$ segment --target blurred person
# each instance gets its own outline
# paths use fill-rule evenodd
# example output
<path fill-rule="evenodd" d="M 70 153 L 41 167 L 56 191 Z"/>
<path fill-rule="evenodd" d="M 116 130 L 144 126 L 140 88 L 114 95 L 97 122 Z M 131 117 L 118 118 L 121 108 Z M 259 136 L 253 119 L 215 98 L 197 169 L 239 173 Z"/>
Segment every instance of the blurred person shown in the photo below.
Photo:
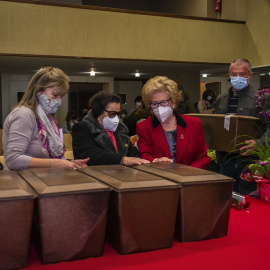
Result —
<path fill-rule="evenodd" d="M 71 133 L 73 125 L 78 122 L 75 118 L 76 118 L 76 112 L 71 110 L 71 111 L 68 112 L 64 121 L 62 125 L 63 133 Z"/>
<path fill-rule="evenodd" d="M 72 131 L 73 139 L 73 152 L 75 158 L 85 158 L 89 156 L 90 158 L 88 165 L 101 165 L 118 164 L 129 165 L 149 163 L 149 161 L 140 158 L 140 154 L 136 147 L 132 146 L 128 133 L 128 129 L 119 119 L 121 116 L 121 98 L 117 95 L 112 93 L 108 93 L 104 91 L 100 91 L 91 98 L 90 103 L 90 107 L 91 109 L 81 122 L 75 124 Z"/>
<path fill-rule="evenodd" d="M 65 75 L 63 71 L 57 68 L 49 67 L 44 67 L 34 74 L 28 85 L 27 89 L 23 97 L 19 103 L 11 112 L 7 117 L 4 123 L 3 136 L 3 148 L 5 163 L 4 169 L 17 171 L 29 168 L 39 168 L 66 167 L 74 169 L 87 166 L 86 163 L 89 159 L 70 161 L 63 159 L 65 151 L 64 144 L 60 137 L 59 128 L 53 115 L 61 105 L 61 99 L 69 91 L 69 78 Z"/>
<path fill-rule="evenodd" d="M 209 90 L 205 90 L 202 95 L 202 100 L 199 101 L 197 107 L 198 112 L 202 114 L 213 114 L 215 111 L 215 106 L 214 108 L 215 100 L 215 94 L 212 90 L 208 89 Z"/>
<path fill-rule="evenodd" d="M 204 139 L 203 129 L 199 118 L 185 115 L 180 115 L 175 112 L 175 108 L 177 108 L 180 98 L 180 94 L 176 83 L 168 78 L 161 76 L 157 76 L 147 81 L 142 90 L 143 101 L 146 107 L 151 108 L 154 114 L 155 115 L 137 124 L 137 134 L 139 138 L 137 144 L 142 158 L 149 160 L 151 162 L 174 162 L 199 168 L 206 169 L 210 163 L 210 157 L 207 156 L 207 148 Z"/>

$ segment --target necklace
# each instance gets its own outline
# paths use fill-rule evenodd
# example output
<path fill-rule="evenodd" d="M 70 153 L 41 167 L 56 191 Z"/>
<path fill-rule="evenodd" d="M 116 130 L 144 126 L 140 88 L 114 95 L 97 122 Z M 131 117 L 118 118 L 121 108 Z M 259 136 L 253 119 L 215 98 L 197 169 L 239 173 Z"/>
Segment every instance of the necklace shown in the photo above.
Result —
<path fill-rule="evenodd" d="M 163 130 L 166 131 L 164 132 L 168 134 L 168 139 L 171 140 L 172 132 L 167 132 L 169 131 Z"/>
<path fill-rule="evenodd" d="M 172 138 L 173 133 L 174 134 L 176 130 L 168 131 L 167 132 L 164 128 L 164 132 L 168 135 L 168 140 L 171 140 Z"/>

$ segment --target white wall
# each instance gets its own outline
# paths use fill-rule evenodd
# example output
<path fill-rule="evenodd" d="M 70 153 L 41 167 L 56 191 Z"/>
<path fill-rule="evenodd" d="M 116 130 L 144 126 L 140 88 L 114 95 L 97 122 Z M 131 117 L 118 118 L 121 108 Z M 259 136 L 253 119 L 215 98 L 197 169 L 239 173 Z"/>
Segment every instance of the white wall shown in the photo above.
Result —
<path fill-rule="evenodd" d="M 134 105 L 134 100 L 137 96 L 141 96 L 142 94 L 142 86 L 143 86 L 141 81 L 115 81 L 114 84 L 115 93 L 120 94 L 126 94 L 126 104 L 122 105 L 122 109 L 126 109 L 128 113 L 129 116 L 130 114 L 130 112 Z"/>

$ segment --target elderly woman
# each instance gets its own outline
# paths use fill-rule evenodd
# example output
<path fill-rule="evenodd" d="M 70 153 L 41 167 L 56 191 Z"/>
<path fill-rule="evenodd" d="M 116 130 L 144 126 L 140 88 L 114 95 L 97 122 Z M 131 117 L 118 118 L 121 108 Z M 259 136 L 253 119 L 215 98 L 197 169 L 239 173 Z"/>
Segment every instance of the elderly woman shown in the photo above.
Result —
<path fill-rule="evenodd" d="M 214 103 L 215 105 L 215 99 L 216 95 L 215 94 L 212 90 L 208 89 L 209 90 L 205 90 L 202 95 L 202 100 L 200 100 L 197 106 L 197 109 L 199 113 L 204 114 L 213 114 L 215 110 Z"/>
<path fill-rule="evenodd" d="M 3 134 L 3 149 L 5 161 L 5 165 L 4 169 L 17 171 L 37 167 L 43 168 L 58 167 L 66 167 L 74 169 L 84 167 L 89 159 L 70 161 L 63 159 L 65 149 L 60 136 L 59 128 L 53 116 L 53 114 L 57 111 L 61 104 L 61 98 L 68 92 L 69 86 L 69 79 L 60 69 L 51 67 L 44 67 L 37 72 L 32 78 L 22 99 L 16 107 L 11 112 L 7 117 L 4 123 Z"/>
<path fill-rule="evenodd" d="M 132 165 L 136 164 L 149 163 L 149 161 L 141 159 L 139 152 L 136 147 L 132 146 L 128 133 L 128 129 L 126 127 L 119 119 L 121 115 L 120 97 L 118 95 L 101 91 L 96 94 L 91 98 L 90 103 L 91 109 L 81 122 L 75 124 L 72 129 L 74 158 L 82 158 L 91 157 L 87 165 L 100 165 L 117 164 Z"/>
<path fill-rule="evenodd" d="M 137 143 L 142 158 L 149 160 L 151 162 L 174 162 L 199 168 L 206 169 L 210 163 L 210 157 L 207 156 L 207 148 L 204 139 L 202 126 L 199 118 L 183 115 L 179 115 L 173 110 L 177 107 L 180 97 L 176 83 L 168 78 L 166 77 L 158 76 L 149 80 L 144 86 L 142 91 L 143 101 L 146 106 L 152 108 L 154 115 L 140 123 L 137 124 L 137 132 L 139 139 Z"/>

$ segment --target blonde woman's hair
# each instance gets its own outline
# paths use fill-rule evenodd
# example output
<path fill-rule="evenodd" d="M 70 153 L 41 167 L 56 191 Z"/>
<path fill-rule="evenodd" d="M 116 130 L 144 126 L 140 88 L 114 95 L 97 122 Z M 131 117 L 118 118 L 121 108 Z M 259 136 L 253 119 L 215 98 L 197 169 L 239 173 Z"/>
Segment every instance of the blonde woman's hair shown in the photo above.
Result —
<path fill-rule="evenodd" d="M 152 101 L 152 97 L 154 93 L 161 92 L 166 92 L 169 97 L 170 97 L 172 102 L 175 104 L 175 108 L 177 108 L 179 102 L 181 97 L 181 93 L 179 92 L 177 84 L 172 80 L 167 77 L 163 76 L 156 76 L 156 77 L 149 79 L 143 87 L 142 92 L 143 103 L 144 103 L 147 108 L 149 108 Z"/>
<path fill-rule="evenodd" d="M 38 104 L 38 99 L 37 95 L 39 91 L 44 92 L 46 88 L 57 87 L 61 95 L 64 96 L 68 92 L 69 88 L 69 79 L 67 75 L 61 70 L 57 68 L 49 67 L 44 67 L 38 71 L 34 74 L 29 83 L 26 91 L 23 96 L 21 100 L 16 107 L 24 106 L 31 109 L 34 113 L 37 119 L 39 118 L 36 111 Z"/>

